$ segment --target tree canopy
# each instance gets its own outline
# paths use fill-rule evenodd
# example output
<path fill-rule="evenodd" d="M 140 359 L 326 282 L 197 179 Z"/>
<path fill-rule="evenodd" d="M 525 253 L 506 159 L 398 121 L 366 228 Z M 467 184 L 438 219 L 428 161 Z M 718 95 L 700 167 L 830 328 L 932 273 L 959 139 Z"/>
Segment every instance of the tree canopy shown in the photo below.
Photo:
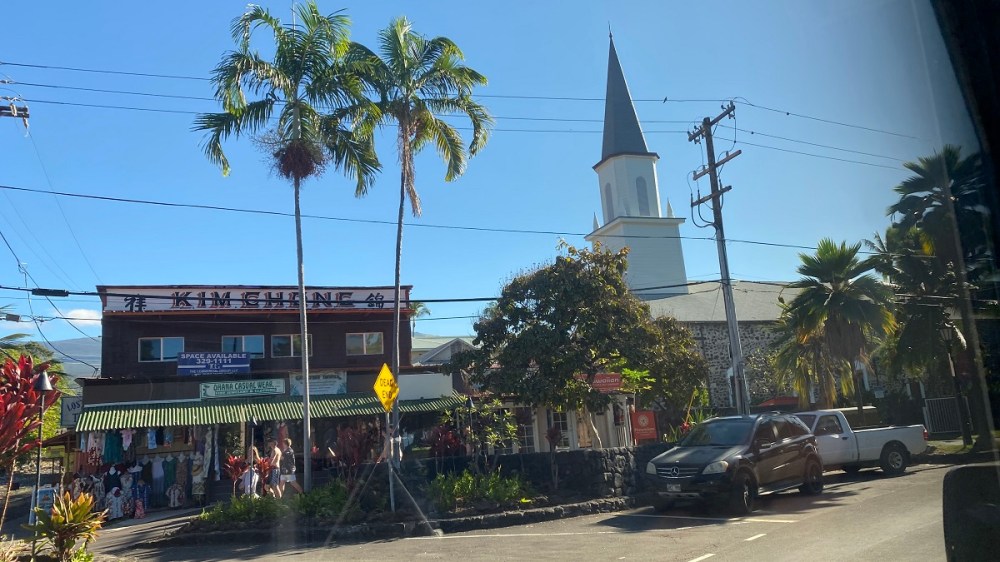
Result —
<path fill-rule="evenodd" d="M 454 372 L 466 371 L 473 382 L 494 393 L 516 396 L 523 404 L 555 407 L 586 408 L 593 412 L 603 411 L 610 401 L 609 396 L 591 388 L 595 375 L 602 372 L 621 372 L 624 368 L 649 372 L 649 376 L 641 390 L 647 402 L 673 391 L 669 383 L 677 372 L 686 381 L 705 380 L 704 364 L 694 351 L 690 335 L 671 319 L 653 322 L 647 305 L 630 293 L 623 278 L 627 261 L 627 248 L 613 253 L 600 247 L 590 250 L 567 246 L 565 252 L 550 265 L 517 276 L 507 284 L 496 303 L 487 309 L 475 324 L 477 349 L 456 355 L 449 367 Z M 681 392 L 685 404 L 690 397 L 691 387 L 685 386 Z"/>

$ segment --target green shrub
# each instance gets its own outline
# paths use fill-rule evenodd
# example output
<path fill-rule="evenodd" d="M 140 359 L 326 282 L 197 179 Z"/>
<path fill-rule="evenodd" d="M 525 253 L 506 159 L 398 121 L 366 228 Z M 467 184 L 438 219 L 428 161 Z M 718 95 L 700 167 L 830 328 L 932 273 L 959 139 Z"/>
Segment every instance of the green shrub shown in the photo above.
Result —
<path fill-rule="evenodd" d="M 473 504 L 485 501 L 502 505 L 520 501 L 527 496 L 532 495 L 530 488 L 517 477 L 503 477 L 498 471 L 485 474 L 476 474 L 466 471 L 459 475 L 450 475 L 440 474 L 430 483 L 428 492 L 431 499 L 440 510 L 450 511 Z"/>
<path fill-rule="evenodd" d="M 327 485 L 314 489 L 307 493 L 296 496 L 293 505 L 294 512 L 303 517 L 322 519 L 331 519 L 341 516 L 347 504 L 349 495 L 344 484 L 339 481 L 334 481 Z"/>
<path fill-rule="evenodd" d="M 289 512 L 288 506 L 271 497 L 258 497 L 243 496 L 231 498 L 228 503 L 220 503 L 204 511 L 198 518 L 203 521 L 214 524 L 245 524 L 268 523 L 276 521 Z"/>

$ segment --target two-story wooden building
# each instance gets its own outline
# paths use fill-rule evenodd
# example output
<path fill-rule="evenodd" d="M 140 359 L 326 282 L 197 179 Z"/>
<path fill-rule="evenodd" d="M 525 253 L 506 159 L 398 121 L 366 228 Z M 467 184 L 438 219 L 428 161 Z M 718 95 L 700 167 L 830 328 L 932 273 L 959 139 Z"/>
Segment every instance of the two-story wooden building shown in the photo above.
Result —
<path fill-rule="evenodd" d="M 289 287 L 226 286 L 100 286 L 103 311 L 101 378 L 84 380 L 83 407 L 75 429 L 84 436 L 79 469 L 170 455 L 191 458 L 199 453 L 201 462 L 213 465 L 218 475 L 219 451 L 237 450 L 252 426 L 260 443 L 264 434 L 292 437 L 299 451 L 302 447 L 303 388 L 298 288 Z M 309 338 L 311 442 L 322 454 L 335 438 L 338 425 L 364 418 L 376 426 L 383 409 L 372 388 L 381 366 L 390 362 L 393 341 L 392 318 L 394 291 L 393 287 L 311 287 L 305 292 Z M 436 419 L 440 412 L 463 402 L 454 392 L 450 377 L 410 366 L 409 285 L 399 295 L 403 304 L 399 348 L 402 363 L 399 375 L 401 413 L 413 427 L 424 417 Z"/>

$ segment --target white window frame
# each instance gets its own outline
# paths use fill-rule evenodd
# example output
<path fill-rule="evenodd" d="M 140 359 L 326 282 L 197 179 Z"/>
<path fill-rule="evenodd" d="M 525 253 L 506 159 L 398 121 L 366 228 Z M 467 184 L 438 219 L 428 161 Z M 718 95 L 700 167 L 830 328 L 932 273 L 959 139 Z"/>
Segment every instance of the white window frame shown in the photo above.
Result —
<path fill-rule="evenodd" d="M 164 340 L 180 340 L 181 344 L 181 347 L 178 353 L 184 353 L 185 341 L 184 337 L 176 336 L 169 336 L 165 337 L 142 337 L 138 338 L 137 351 L 137 358 L 140 363 L 167 362 L 177 362 L 177 357 L 168 358 L 164 358 Z M 142 359 L 142 341 L 159 340 L 159 345 L 160 359 Z"/>
<path fill-rule="evenodd" d="M 294 343 L 295 339 L 299 339 L 301 343 L 301 334 L 272 334 L 270 337 L 270 344 L 269 348 L 270 352 L 270 357 L 275 358 L 287 358 L 300 357 L 301 353 L 298 355 L 295 354 L 295 348 Z M 290 355 L 276 355 L 274 352 L 274 339 L 277 337 L 289 337 L 289 343 Z M 313 335 L 309 333 L 308 337 L 309 349 L 309 357 L 314 356 Z"/>
<path fill-rule="evenodd" d="M 246 348 L 245 342 L 246 338 L 260 338 L 261 342 L 261 351 L 259 355 L 249 351 L 251 359 L 258 358 L 264 358 L 266 355 L 265 337 L 261 334 L 252 334 L 250 335 L 223 335 L 220 339 L 220 348 L 224 352 L 228 352 L 224 343 L 226 338 L 231 338 L 238 339 L 240 343 L 238 352 L 245 352 Z"/>
<path fill-rule="evenodd" d="M 383 332 L 353 332 L 345 334 L 345 354 L 349 356 L 385 355 L 385 338 Z M 352 336 L 361 336 L 362 342 L 362 353 L 351 353 L 347 344 L 347 339 Z M 377 333 L 380 337 L 382 351 L 369 353 L 368 346 L 368 336 L 372 335 Z"/>

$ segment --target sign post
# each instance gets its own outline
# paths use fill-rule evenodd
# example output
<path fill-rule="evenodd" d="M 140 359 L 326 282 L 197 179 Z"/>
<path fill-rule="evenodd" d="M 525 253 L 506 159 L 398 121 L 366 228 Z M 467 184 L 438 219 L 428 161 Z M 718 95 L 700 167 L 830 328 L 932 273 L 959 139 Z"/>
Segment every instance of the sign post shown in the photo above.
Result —
<path fill-rule="evenodd" d="M 395 513 L 395 503 L 393 469 L 393 460 L 394 456 L 392 434 L 392 429 L 389 424 L 389 414 L 395 401 L 398 396 L 399 388 L 395 378 L 387 364 L 383 365 L 373 387 L 386 412 L 386 443 L 384 447 L 385 457 L 389 478 L 390 501 L 391 511 Z"/>

